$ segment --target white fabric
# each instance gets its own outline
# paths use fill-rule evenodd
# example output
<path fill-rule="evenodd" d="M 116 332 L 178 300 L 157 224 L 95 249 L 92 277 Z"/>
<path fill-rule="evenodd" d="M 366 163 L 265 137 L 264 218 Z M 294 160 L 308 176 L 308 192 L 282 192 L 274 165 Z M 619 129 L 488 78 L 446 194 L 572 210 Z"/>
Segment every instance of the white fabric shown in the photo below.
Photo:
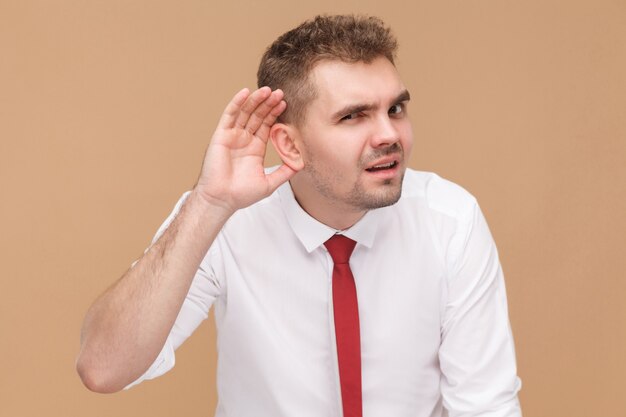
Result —
<path fill-rule="evenodd" d="M 521 383 L 516 374 L 515 353 L 508 317 L 505 286 L 494 242 L 475 199 L 462 188 L 431 173 L 406 170 L 401 200 L 392 206 L 368 212 L 357 224 L 342 233 L 358 242 L 350 261 L 357 288 L 361 329 L 363 417 L 514 417 L 521 416 L 517 395 Z M 287 182 L 271 196 L 237 213 L 230 218 L 203 260 L 164 349 L 152 367 L 136 383 L 161 375 L 174 365 L 174 352 L 205 318 L 214 304 L 218 332 L 217 417 L 342 416 L 333 324 L 331 284 L 332 261 L 323 243 L 337 231 L 316 221 L 299 207 Z M 184 196 L 159 232 L 166 228 L 182 204 Z"/>

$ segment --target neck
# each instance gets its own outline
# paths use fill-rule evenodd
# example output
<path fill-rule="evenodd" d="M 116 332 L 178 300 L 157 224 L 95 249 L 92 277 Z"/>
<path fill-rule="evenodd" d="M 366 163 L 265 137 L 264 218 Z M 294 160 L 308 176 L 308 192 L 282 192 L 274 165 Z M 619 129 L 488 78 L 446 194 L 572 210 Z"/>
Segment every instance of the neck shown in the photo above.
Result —
<path fill-rule="evenodd" d="M 296 200 L 305 212 L 318 221 L 328 226 L 337 230 L 345 230 L 351 227 L 355 224 L 366 214 L 367 210 L 358 210 L 353 207 L 349 207 L 336 200 L 332 200 L 322 196 L 312 193 L 305 192 L 295 177 L 289 182 Z"/>

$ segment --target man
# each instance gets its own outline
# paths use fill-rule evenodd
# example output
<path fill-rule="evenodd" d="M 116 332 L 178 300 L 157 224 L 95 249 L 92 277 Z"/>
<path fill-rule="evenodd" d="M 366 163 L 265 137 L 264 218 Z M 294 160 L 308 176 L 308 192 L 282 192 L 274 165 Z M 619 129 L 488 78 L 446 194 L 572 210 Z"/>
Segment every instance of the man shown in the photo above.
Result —
<path fill-rule="evenodd" d="M 411 126 L 406 114 L 409 95 L 393 63 L 397 42 L 379 19 L 349 16 L 327 16 L 308 21 L 277 39 L 264 55 L 258 72 L 259 90 L 238 92 L 224 111 L 209 146 L 197 185 L 182 198 L 143 257 L 113 286 L 96 301 L 86 316 L 77 368 L 88 389 L 111 393 L 162 374 L 174 365 L 174 350 L 190 335 L 214 305 L 218 331 L 218 416 L 468 416 L 520 416 L 514 349 L 508 321 L 505 289 L 496 249 L 476 202 L 466 191 L 432 174 L 409 170 L 406 166 L 412 145 Z M 269 173 L 262 168 L 267 141 L 271 140 L 284 164 Z M 337 248 L 349 247 L 340 260 Z"/>

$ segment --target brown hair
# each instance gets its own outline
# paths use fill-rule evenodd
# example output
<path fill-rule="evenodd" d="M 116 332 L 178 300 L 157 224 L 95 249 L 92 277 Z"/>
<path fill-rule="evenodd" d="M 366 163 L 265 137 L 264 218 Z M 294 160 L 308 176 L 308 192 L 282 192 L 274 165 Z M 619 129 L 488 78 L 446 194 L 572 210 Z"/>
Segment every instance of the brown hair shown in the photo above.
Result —
<path fill-rule="evenodd" d="M 257 74 L 258 87 L 268 86 L 274 89 L 280 88 L 284 91 L 287 108 L 278 120 L 288 123 L 300 124 L 304 119 L 306 104 L 315 98 L 315 89 L 308 77 L 315 64 L 322 60 L 340 60 L 346 62 L 370 62 L 376 58 L 384 56 L 393 64 L 397 47 L 397 42 L 390 29 L 384 25 L 381 19 L 375 17 L 348 15 L 335 15 L 333 16 L 317 16 L 280 36 L 266 51 L 261 60 Z"/>

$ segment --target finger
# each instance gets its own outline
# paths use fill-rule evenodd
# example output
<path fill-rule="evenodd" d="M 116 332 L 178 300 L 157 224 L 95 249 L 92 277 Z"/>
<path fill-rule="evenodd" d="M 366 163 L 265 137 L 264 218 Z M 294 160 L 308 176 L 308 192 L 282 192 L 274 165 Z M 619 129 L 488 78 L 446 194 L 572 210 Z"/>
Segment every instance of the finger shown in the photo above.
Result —
<path fill-rule="evenodd" d="M 242 128 L 245 127 L 253 111 L 271 95 L 271 89 L 268 87 L 263 87 L 253 92 L 245 101 L 241 107 L 238 115 L 235 122 L 235 126 Z"/>
<path fill-rule="evenodd" d="M 286 102 L 283 100 L 275 106 L 265 118 L 260 126 L 256 132 L 256 136 L 266 141 L 269 135 L 271 128 L 275 123 L 278 117 L 283 113 L 287 106 Z"/>
<path fill-rule="evenodd" d="M 291 168 L 284 164 L 277 169 L 271 173 L 266 176 L 270 188 L 269 193 L 273 193 L 278 187 L 293 177 L 297 172 Z"/>
<path fill-rule="evenodd" d="M 271 112 L 281 101 L 284 95 L 282 90 L 276 90 L 271 93 L 271 95 L 254 110 L 246 124 L 245 129 L 254 134 L 264 121 L 264 120 Z"/>
<path fill-rule="evenodd" d="M 223 128 L 232 128 L 234 125 L 241 108 L 241 107 L 246 100 L 250 94 L 249 88 L 243 88 L 233 97 L 226 107 L 218 123 L 218 127 Z"/>

